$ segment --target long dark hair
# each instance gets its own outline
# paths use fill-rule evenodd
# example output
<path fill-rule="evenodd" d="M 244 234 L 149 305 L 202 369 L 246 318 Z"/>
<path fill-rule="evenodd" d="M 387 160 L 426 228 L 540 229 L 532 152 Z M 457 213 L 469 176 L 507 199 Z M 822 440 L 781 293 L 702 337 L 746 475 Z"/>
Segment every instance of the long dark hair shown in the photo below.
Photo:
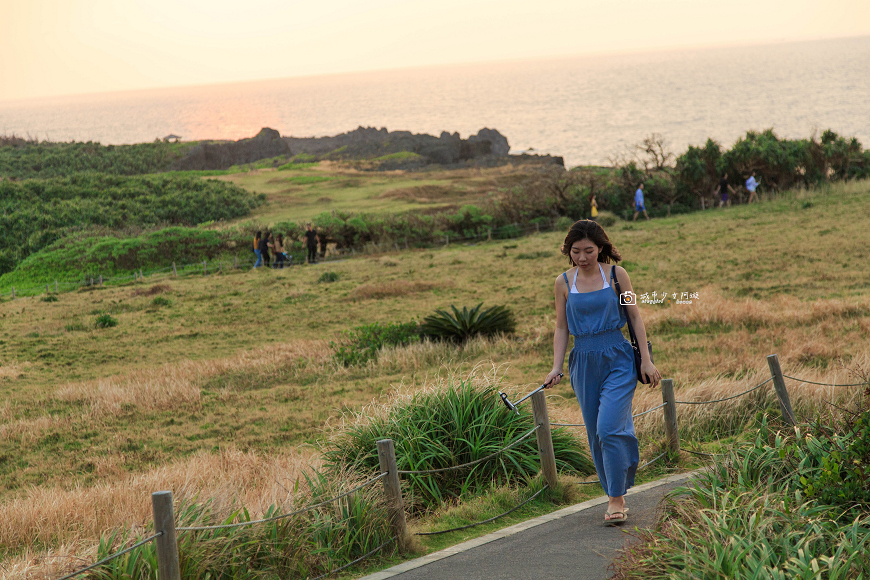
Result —
<path fill-rule="evenodd" d="M 579 220 L 572 225 L 567 235 L 561 248 L 561 253 L 568 257 L 571 266 L 575 265 L 570 255 L 571 248 L 574 243 L 587 238 L 601 248 L 598 256 L 598 261 L 608 264 L 620 262 L 622 258 L 620 254 L 610 241 L 606 233 L 600 224 L 591 220 Z"/>

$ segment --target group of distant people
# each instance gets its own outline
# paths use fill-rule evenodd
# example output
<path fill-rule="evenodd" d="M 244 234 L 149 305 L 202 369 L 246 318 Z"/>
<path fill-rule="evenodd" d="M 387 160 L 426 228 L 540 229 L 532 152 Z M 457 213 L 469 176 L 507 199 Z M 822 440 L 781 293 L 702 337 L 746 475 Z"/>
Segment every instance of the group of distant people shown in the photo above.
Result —
<path fill-rule="evenodd" d="M 728 181 L 728 174 L 724 173 L 717 187 L 716 192 L 720 197 L 719 207 L 726 205 L 730 208 L 731 202 L 728 193 L 735 194 L 734 190 L 730 185 Z M 753 171 L 750 176 L 745 182 L 746 189 L 751 193 L 747 203 L 752 203 L 753 200 L 758 201 L 756 190 L 760 183 L 755 177 L 755 172 Z"/>
<path fill-rule="evenodd" d="M 283 235 L 266 232 L 257 231 L 253 240 L 253 248 L 256 258 L 253 268 L 257 268 L 261 266 L 270 267 L 271 258 L 275 257 L 271 267 L 277 269 L 283 269 L 285 264 L 289 265 L 292 261 L 292 257 L 288 257 L 285 247 L 285 239 Z M 311 264 L 316 263 L 318 242 L 324 244 L 309 221 L 306 225 L 306 231 L 302 237 L 307 250 L 307 262 Z"/>
<path fill-rule="evenodd" d="M 714 193 L 720 197 L 719 207 L 726 205 L 730 207 L 731 203 L 729 191 L 732 195 L 736 193 L 728 181 L 728 174 L 724 172 Z M 642 212 L 646 219 L 650 219 L 646 211 L 644 201 L 644 184 L 640 183 L 635 193 L 634 204 L 635 211 L 632 221 L 635 221 L 640 213 Z M 758 200 L 757 191 L 756 191 L 761 181 L 756 179 L 754 170 L 745 182 L 745 189 L 751 193 L 747 202 L 748 204 Z M 598 215 L 598 207 L 596 197 L 593 193 L 590 197 L 590 220 L 595 221 Z"/>

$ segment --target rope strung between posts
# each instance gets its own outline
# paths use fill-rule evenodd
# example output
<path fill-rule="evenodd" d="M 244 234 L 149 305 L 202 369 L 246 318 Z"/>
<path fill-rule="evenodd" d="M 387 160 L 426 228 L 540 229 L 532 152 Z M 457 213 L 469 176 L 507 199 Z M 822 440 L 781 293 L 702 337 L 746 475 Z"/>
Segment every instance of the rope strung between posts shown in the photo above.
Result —
<path fill-rule="evenodd" d="M 746 391 L 739 393 L 735 395 L 719 399 L 707 401 L 675 401 L 676 404 L 701 405 L 704 404 L 710 404 L 725 401 L 739 397 L 752 392 L 758 389 L 765 384 L 774 379 L 771 377 L 766 380 L 758 385 Z"/>
<path fill-rule="evenodd" d="M 715 454 L 703 452 L 694 451 L 692 450 L 684 449 L 682 450 L 688 453 L 700 456 L 706 456 L 711 457 L 722 456 L 725 454 Z"/>
<path fill-rule="evenodd" d="M 654 411 L 662 408 L 667 405 L 667 401 L 657 406 L 632 416 L 634 418 L 650 413 Z M 582 427 L 586 425 L 584 424 L 558 423 L 557 423 L 551 423 L 551 426 L 576 427 Z"/>
<path fill-rule="evenodd" d="M 545 490 L 549 487 L 547 483 L 540 490 L 519 504 L 507 511 L 501 514 L 485 520 L 459 527 L 433 532 L 418 532 L 413 535 L 426 536 L 439 535 L 455 531 L 459 531 L 494 521 L 511 513 L 522 507 L 533 500 Z"/>
<path fill-rule="evenodd" d="M 61 578 L 58 580 L 67 580 L 102 565 L 143 545 L 163 535 L 163 530 L 123 550 L 111 555 L 106 558 Z"/>
<path fill-rule="evenodd" d="M 507 446 L 492 453 L 484 457 L 460 465 L 434 469 L 424 470 L 398 470 L 397 474 L 414 475 L 429 474 L 461 469 L 467 467 L 486 461 L 514 447 L 532 435 L 536 430 L 540 428 L 540 424 L 536 426 Z"/>
<path fill-rule="evenodd" d="M 318 580 L 325 578 L 343 570 L 369 557 L 382 549 L 391 542 L 395 541 L 396 537 L 394 536 L 382 544 L 366 554 L 349 563 L 328 572 L 320 576 L 316 577 L 311 580 Z"/>
<path fill-rule="evenodd" d="M 857 386 L 864 386 L 869 384 L 866 382 L 851 384 L 834 384 L 822 383 L 800 379 L 786 375 L 781 375 L 785 378 L 787 378 L 801 382 L 824 386 L 840 387 Z"/>
<path fill-rule="evenodd" d="M 388 472 L 384 472 L 379 475 L 338 496 L 304 508 L 293 512 L 263 519 L 229 524 L 209 526 L 185 527 L 177 527 L 175 531 L 201 531 L 240 527 L 283 519 L 309 511 L 338 500 L 351 494 L 361 489 L 366 486 L 378 481 L 388 475 Z"/>
<path fill-rule="evenodd" d="M 659 455 L 643 464 L 637 468 L 637 472 L 638 471 L 646 467 L 666 455 L 667 452 L 664 452 Z M 580 482 L 575 482 L 575 484 L 580 485 L 600 483 L 600 479 L 596 479 L 596 480 Z"/>

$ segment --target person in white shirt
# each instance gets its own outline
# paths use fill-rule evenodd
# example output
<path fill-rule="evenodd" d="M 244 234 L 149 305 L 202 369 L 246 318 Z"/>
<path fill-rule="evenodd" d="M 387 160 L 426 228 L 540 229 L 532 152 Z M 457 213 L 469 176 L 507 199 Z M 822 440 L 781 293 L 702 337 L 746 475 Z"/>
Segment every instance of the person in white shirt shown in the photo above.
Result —
<path fill-rule="evenodd" d="M 749 199 L 747 203 L 751 203 L 754 199 L 758 201 L 756 190 L 760 182 L 755 179 L 755 172 L 753 171 L 750 177 L 746 180 L 745 184 L 746 188 L 750 193 Z"/>

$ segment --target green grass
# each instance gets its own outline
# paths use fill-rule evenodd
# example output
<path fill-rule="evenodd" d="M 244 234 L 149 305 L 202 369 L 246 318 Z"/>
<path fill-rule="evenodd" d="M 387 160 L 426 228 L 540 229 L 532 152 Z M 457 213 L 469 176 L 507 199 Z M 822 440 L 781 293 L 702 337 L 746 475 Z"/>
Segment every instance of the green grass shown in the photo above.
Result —
<path fill-rule="evenodd" d="M 532 235 L 520 240 L 395 253 L 388 262 L 377 256 L 352 259 L 326 266 L 339 276 L 335 283 L 317 284 L 325 266 L 301 266 L 282 271 L 228 269 L 204 278 L 201 269 L 91 290 L 57 294 L 58 302 L 43 302 L 38 298 L 11 299 L 7 290 L 0 297 L 0 389 L 4 424 L 15 430 L 0 441 L 1 498 L 8 501 L 35 488 L 87 486 L 116 481 L 226 446 L 268 454 L 325 440 L 324 426 L 402 388 L 414 391 L 431 384 L 440 373 L 465 373 L 478 363 L 499 367 L 498 381 L 513 392 L 525 392 L 540 381 L 552 366 L 553 282 L 566 265 L 558 250 L 563 232 Z M 870 184 L 859 182 L 819 190 L 793 192 L 765 203 L 613 226 L 608 231 L 615 246 L 632 265 L 629 271 L 635 291 L 698 291 L 701 299 L 692 306 L 668 304 L 641 307 L 662 376 L 675 378 L 678 393 L 704 380 L 728 383 L 728 377 L 749 376 L 766 367 L 765 355 L 777 352 L 784 367 L 799 375 L 825 362 L 836 370 L 836 355 L 856 360 L 866 353 L 870 276 L 860 265 L 867 256 L 863 221 L 855 218 L 865 207 Z M 516 339 L 473 342 L 461 347 L 417 344 L 388 350 L 368 365 L 350 368 L 332 363 L 328 343 L 352 325 L 419 320 L 439 308 L 476 303 L 510 304 L 517 321 Z M 738 438 L 757 407 L 728 406 L 740 419 L 714 418 L 697 429 L 681 423 L 685 445 L 711 449 Z M 199 399 L 149 406 L 125 395 L 159 383 L 162 377 L 189 386 Z M 83 380 L 117 381 L 122 398 L 117 407 L 103 407 L 102 399 L 63 393 L 87 392 Z M 567 380 L 550 392 L 550 419 L 576 417 L 577 405 Z M 646 453 L 657 449 L 661 438 L 653 423 L 641 444 Z M 94 319 L 104 311 L 119 321 L 115 328 L 94 329 Z M 151 290 L 158 285 L 171 306 L 156 306 Z M 392 289 L 373 298 L 357 290 L 374 286 Z M 541 253 L 541 259 L 497 259 L 506 255 Z M 639 389 L 638 400 L 655 401 L 657 393 Z M 263 363 L 244 362 L 264 348 Z M 184 370 L 191 363 L 204 364 L 193 373 Z"/>
<path fill-rule="evenodd" d="M 422 159 L 422 156 L 416 153 L 407 151 L 398 152 L 378 157 L 371 160 L 373 162 L 383 162 L 395 160 L 415 160 Z"/>

